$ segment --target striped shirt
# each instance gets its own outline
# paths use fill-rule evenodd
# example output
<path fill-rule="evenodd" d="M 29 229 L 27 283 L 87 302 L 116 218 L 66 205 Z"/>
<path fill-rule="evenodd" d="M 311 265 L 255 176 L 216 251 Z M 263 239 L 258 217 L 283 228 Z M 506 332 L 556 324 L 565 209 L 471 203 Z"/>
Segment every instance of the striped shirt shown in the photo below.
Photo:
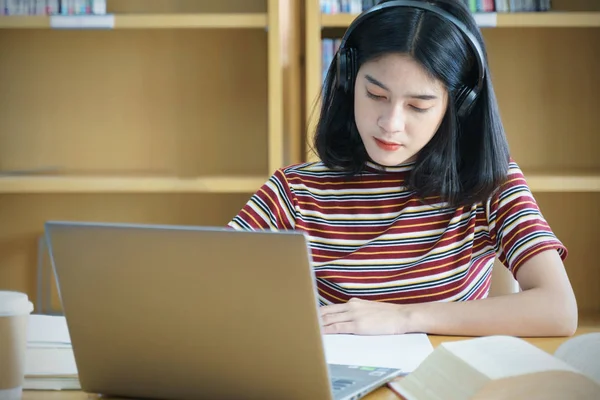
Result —
<path fill-rule="evenodd" d="M 511 160 L 508 179 L 488 201 L 467 207 L 449 208 L 437 198 L 421 199 L 403 185 L 414 163 L 382 169 L 368 162 L 362 174 L 350 177 L 341 172 L 329 169 L 320 162 L 298 164 L 277 170 L 263 186 L 252 196 L 239 213 L 229 222 L 228 227 L 240 230 L 302 230 L 308 239 L 321 305 L 344 302 L 353 297 L 397 303 L 409 303 L 439 301 L 461 301 L 485 298 L 489 291 L 492 266 L 496 257 L 516 276 L 519 267 L 532 256 L 548 249 L 556 249 L 564 261 L 568 250 L 555 236 L 540 210 L 518 165 Z"/>

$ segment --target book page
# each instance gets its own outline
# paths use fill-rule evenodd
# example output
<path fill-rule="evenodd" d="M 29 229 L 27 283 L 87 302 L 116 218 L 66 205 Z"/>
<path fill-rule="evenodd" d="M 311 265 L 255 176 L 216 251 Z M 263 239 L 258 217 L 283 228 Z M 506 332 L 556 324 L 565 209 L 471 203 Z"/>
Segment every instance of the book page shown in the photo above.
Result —
<path fill-rule="evenodd" d="M 443 346 L 477 370 L 492 379 L 498 379 L 530 373 L 549 371 L 568 371 L 577 372 L 574 368 L 550 354 L 519 338 L 507 336 L 490 336 L 455 342 L 444 343 Z"/>
<path fill-rule="evenodd" d="M 473 400 L 585 400 L 600 399 L 600 385 L 582 375 L 569 372 L 557 371 L 530 374 L 492 381 L 476 394 L 469 399 Z"/>
<path fill-rule="evenodd" d="M 582 335 L 571 338 L 561 344 L 555 352 L 555 357 L 559 358 L 580 371 L 587 376 L 600 384 L 600 333 L 596 332 Z"/>

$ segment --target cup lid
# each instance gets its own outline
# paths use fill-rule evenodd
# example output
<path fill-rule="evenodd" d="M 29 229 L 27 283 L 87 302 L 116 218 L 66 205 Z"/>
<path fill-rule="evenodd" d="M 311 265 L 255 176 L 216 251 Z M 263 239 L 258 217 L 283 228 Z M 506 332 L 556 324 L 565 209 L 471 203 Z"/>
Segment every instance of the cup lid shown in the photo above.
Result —
<path fill-rule="evenodd" d="M 0 316 L 19 315 L 28 314 L 33 311 L 33 305 L 28 299 L 27 294 L 19 292 L 11 291 L 0 291 Z"/>

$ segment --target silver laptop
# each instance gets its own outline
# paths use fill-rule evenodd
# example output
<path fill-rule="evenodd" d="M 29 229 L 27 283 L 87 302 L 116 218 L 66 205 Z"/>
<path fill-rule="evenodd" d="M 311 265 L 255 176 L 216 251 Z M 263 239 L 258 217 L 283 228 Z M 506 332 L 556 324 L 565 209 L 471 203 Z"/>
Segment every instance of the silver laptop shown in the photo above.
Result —
<path fill-rule="evenodd" d="M 46 238 L 70 335 L 82 390 L 109 396 L 173 399 L 357 399 L 401 374 L 401 370 L 357 365 L 333 365 L 326 362 L 319 316 L 317 295 L 306 237 L 300 232 L 242 232 L 219 228 L 49 221 L 45 225 Z"/>

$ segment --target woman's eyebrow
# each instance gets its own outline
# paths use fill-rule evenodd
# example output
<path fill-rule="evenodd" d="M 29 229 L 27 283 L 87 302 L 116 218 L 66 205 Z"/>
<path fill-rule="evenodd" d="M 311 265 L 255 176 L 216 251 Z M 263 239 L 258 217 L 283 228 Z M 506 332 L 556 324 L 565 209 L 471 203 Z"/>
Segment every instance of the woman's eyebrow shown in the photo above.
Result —
<path fill-rule="evenodd" d="M 406 97 L 411 98 L 413 98 L 423 100 L 433 100 L 438 98 L 438 96 L 430 94 L 410 94 L 410 93 L 406 95 Z"/>
<path fill-rule="evenodd" d="M 373 77 L 367 74 L 366 73 L 365 78 L 366 80 L 375 85 L 378 86 L 387 91 L 390 91 L 390 89 L 382 83 Z"/>

